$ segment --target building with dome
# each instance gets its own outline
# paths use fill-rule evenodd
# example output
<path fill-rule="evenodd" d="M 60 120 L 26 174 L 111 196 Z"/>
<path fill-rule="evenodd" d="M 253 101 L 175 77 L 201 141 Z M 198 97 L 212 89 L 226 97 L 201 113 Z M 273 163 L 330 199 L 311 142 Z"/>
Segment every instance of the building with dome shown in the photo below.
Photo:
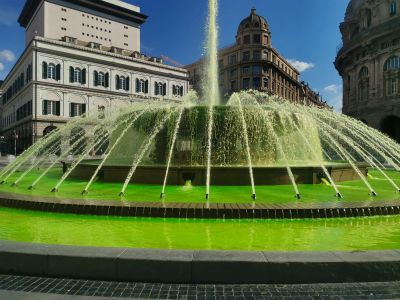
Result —
<path fill-rule="evenodd" d="M 295 102 L 299 102 L 308 104 L 325 105 L 318 93 L 314 92 L 308 85 L 300 81 L 300 74 L 276 49 L 272 47 L 272 36 L 268 22 L 265 18 L 257 14 L 256 9 L 253 8 L 249 16 L 240 22 L 237 32 L 235 43 L 219 50 L 219 82 L 221 93 L 226 98 L 234 92 L 251 89 L 266 92 L 272 95 L 277 95 Z M 201 89 L 200 84 L 202 76 L 204 58 L 198 61 L 185 67 L 189 72 L 189 80 L 192 88 L 201 93 Z"/>
<path fill-rule="evenodd" d="M 342 34 L 343 46 L 339 49 L 334 65 L 343 79 L 343 113 L 363 121 L 369 125 L 382 131 L 400 142 L 400 29 L 400 0 L 351 0 L 346 11 L 344 22 L 340 24 L 340 30 Z"/>

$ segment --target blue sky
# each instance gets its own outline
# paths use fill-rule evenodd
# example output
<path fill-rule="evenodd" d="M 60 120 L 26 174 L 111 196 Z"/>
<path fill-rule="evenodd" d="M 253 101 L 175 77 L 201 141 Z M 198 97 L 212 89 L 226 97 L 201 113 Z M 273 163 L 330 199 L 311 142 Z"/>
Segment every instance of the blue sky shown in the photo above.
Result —
<path fill-rule="evenodd" d="M 339 26 L 344 17 L 345 10 L 349 0 L 220 0 L 220 13 L 219 17 L 220 31 L 220 46 L 228 45 L 234 42 L 238 24 L 244 18 L 249 15 L 251 7 L 256 7 L 259 14 L 267 18 L 272 32 L 272 44 L 285 58 L 299 62 L 295 65 L 305 69 L 301 74 L 301 78 L 310 84 L 313 89 L 318 90 L 329 103 L 337 109 L 341 107 L 341 98 L 342 83 L 333 65 L 337 47 L 341 41 Z M 142 52 L 156 56 L 165 55 L 183 64 L 188 64 L 198 59 L 203 54 L 204 24 L 207 13 L 207 0 L 125 0 L 141 7 L 143 13 L 147 14 L 149 18 L 142 28 Z M 24 49 L 24 30 L 18 26 L 16 19 L 26 0 L 0 0 L 0 79 L 4 78 Z"/>

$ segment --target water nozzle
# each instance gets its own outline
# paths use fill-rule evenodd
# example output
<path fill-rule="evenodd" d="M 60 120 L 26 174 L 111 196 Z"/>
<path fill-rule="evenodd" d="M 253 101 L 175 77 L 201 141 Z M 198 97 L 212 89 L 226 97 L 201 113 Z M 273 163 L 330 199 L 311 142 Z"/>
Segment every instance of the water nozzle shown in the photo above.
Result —
<path fill-rule="evenodd" d="M 17 183 L 15 182 L 14 183 L 13 182 L 11 186 L 13 187 L 16 187 L 17 185 Z"/>
<path fill-rule="evenodd" d="M 5 182 L 5 180 L 2 180 L 0 183 L 0 184 L 4 184 Z"/>
<path fill-rule="evenodd" d="M 296 194 L 295 197 L 295 198 L 300 199 L 301 199 L 301 195 L 300 194 Z"/>
<path fill-rule="evenodd" d="M 34 187 L 35 186 L 31 185 L 28 187 L 28 190 L 32 190 Z"/>
<path fill-rule="evenodd" d="M 84 190 L 80 193 L 83 195 L 89 194 L 88 193 L 88 191 L 86 190 Z"/>
<path fill-rule="evenodd" d="M 257 196 L 256 198 L 256 194 L 252 194 L 252 199 L 255 200 L 256 200 Z"/>
<path fill-rule="evenodd" d="M 120 192 L 119 195 L 119 197 L 122 197 L 126 194 L 124 192 Z"/>
<path fill-rule="evenodd" d="M 336 195 L 336 197 L 340 198 L 341 199 L 344 197 L 342 195 L 339 191 Z"/>
<path fill-rule="evenodd" d="M 58 190 L 55 186 L 51 191 L 53 193 L 59 192 L 58 191 Z"/>
<path fill-rule="evenodd" d="M 209 194 L 207 193 L 205 197 L 208 201 L 209 198 Z"/>
<path fill-rule="evenodd" d="M 375 191 L 371 191 L 371 195 L 375 197 L 377 196 L 377 193 Z"/>
<path fill-rule="evenodd" d="M 160 195 L 160 199 L 166 198 L 165 197 L 165 193 L 161 193 Z"/>

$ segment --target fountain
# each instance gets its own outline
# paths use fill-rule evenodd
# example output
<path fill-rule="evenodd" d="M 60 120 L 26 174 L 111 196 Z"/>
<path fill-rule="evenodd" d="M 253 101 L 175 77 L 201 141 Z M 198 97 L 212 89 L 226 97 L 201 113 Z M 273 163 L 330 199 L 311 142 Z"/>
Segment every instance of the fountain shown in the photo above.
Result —
<path fill-rule="evenodd" d="M 233 94 L 225 106 L 221 104 L 218 83 L 218 27 L 217 22 L 218 0 L 209 0 L 209 10 L 206 45 L 206 60 L 201 98 L 192 91 L 184 97 L 180 103 L 151 101 L 132 104 L 129 109 L 109 111 L 106 115 L 93 111 L 82 117 L 71 120 L 67 125 L 43 138 L 0 172 L 0 179 L 3 187 L 10 183 L 14 188 L 22 189 L 25 184 L 30 191 L 36 189 L 62 164 L 64 169 L 49 192 L 56 194 L 73 179 L 86 181 L 80 194 L 89 198 L 94 192 L 93 183 L 122 183 L 115 194 L 108 193 L 109 199 L 131 200 L 129 194 L 133 184 L 159 185 L 161 191 L 157 193 L 161 199 L 168 199 L 168 187 L 172 185 L 179 186 L 204 187 L 208 207 L 214 187 L 241 186 L 244 190 L 248 188 L 252 201 L 257 201 L 257 189 L 265 190 L 267 186 L 290 185 L 297 200 L 303 199 L 299 185 L 310 184 L 318 185 L 322 183 L 332 188 L 332 195 L 340 199 L 347 196 L 340 191 L 339 182 L 358 180 L 373 198 L 379 195 L 368 179 L 368 168 L 376 170 L 397 194 L 399 190 L 396 174 L 388 168 L 400 171 L 400 146 L 384 135 L 355 120 L 327 109 L 302 105 L 256 91 L 245 91 Z M 224 199 L 213 198 L 213 202 L 224 202 Z M 140 200 L 146 201 L 148 194 Z M 325 201 L 335 201 L 326 197 Z"/>
<path fill-rule="evenodd" d="M 333 282 L 357 280 L 399 280 L 398 252 L 390 251 L 364 257 L 362 250 L 395 250 L 399 248 L 400 201 L 399 197 L 400 145 L 388 137 L 358 121 L 328 109 L 303 105 L 251 90 L 233 94 L 225 106 L 220 103 L 217 79 L 218 69 L 217 51 L 218 47 L 217 0 L 209 0 L 209 11 L 206 48 L 207 55 L 202 96 L 190 91 L 180 102 L 156 101 L 141 101 L 121 110 L 116 109 L 101 113 L 91 110 L 84 116 L 75 118 L 41 139 L 0 172 L 0 239 L 18 242 L 57 244 L 63 246 L 38 246 L 0 243 L 0 257 L 5 250 L 11 264 L 0 264 L 0 272 L 72 278 L 78 276 L 108 280 L 208 283 L 212 282 L 265 283 L 266 278 L 272 283 L 288 283 Z M 50 268 L 35 269 L 36 264 L 20 263 L 20 254 L 24 260 L 52 262 Z M 315 254 L 315 262 L 306 254 L 297 254 L 290 251 L 330 251 Z M 72 249 L 63 245 L 88 246 L 84 256 L 75 255 L 83 249 Z M 220 257 L 213 251 L 204 253 L 198 250 L 236 250 Z M 137 250 L 129 248 L 154 248 L 167 250 Z M 286 251 L 281 254 L 255 251 Z M 68 259 L 68 271 L 61 256 Z M 203 260 L 211 255 L 213 263 Z M 205 269 L 203 276 L 195 269 Z M 110 272 L 110 265 L 120 273 Z M 345 250 L 355 253 L 332 253 Z M 122 247 L 109 249 L 89 247 Z M 347 270 L 341 276 L 337 270 Z M 239 250 L 253 251 L 237 254 Z M 280 278 L 289 271 L 291 275 Z"/>

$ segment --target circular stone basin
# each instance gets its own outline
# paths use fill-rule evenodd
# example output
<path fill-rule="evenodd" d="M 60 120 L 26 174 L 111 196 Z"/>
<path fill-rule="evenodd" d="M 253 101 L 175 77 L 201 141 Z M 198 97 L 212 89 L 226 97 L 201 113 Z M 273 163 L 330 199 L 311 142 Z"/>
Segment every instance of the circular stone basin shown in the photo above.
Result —
<path fill-rule="evenodd" d="M 202 250 L 295 251 L 340 251 L 400 249 L 400 216 L 377 217 L 353 219 L 279 220 L 217 220 L 132 218 L 61 214 L 0 208 L 0 239 L 4 240 L 37 243 L 67 245 L 113 247 Z M 369 238 L 364 238 L 367 231 Z"/>

